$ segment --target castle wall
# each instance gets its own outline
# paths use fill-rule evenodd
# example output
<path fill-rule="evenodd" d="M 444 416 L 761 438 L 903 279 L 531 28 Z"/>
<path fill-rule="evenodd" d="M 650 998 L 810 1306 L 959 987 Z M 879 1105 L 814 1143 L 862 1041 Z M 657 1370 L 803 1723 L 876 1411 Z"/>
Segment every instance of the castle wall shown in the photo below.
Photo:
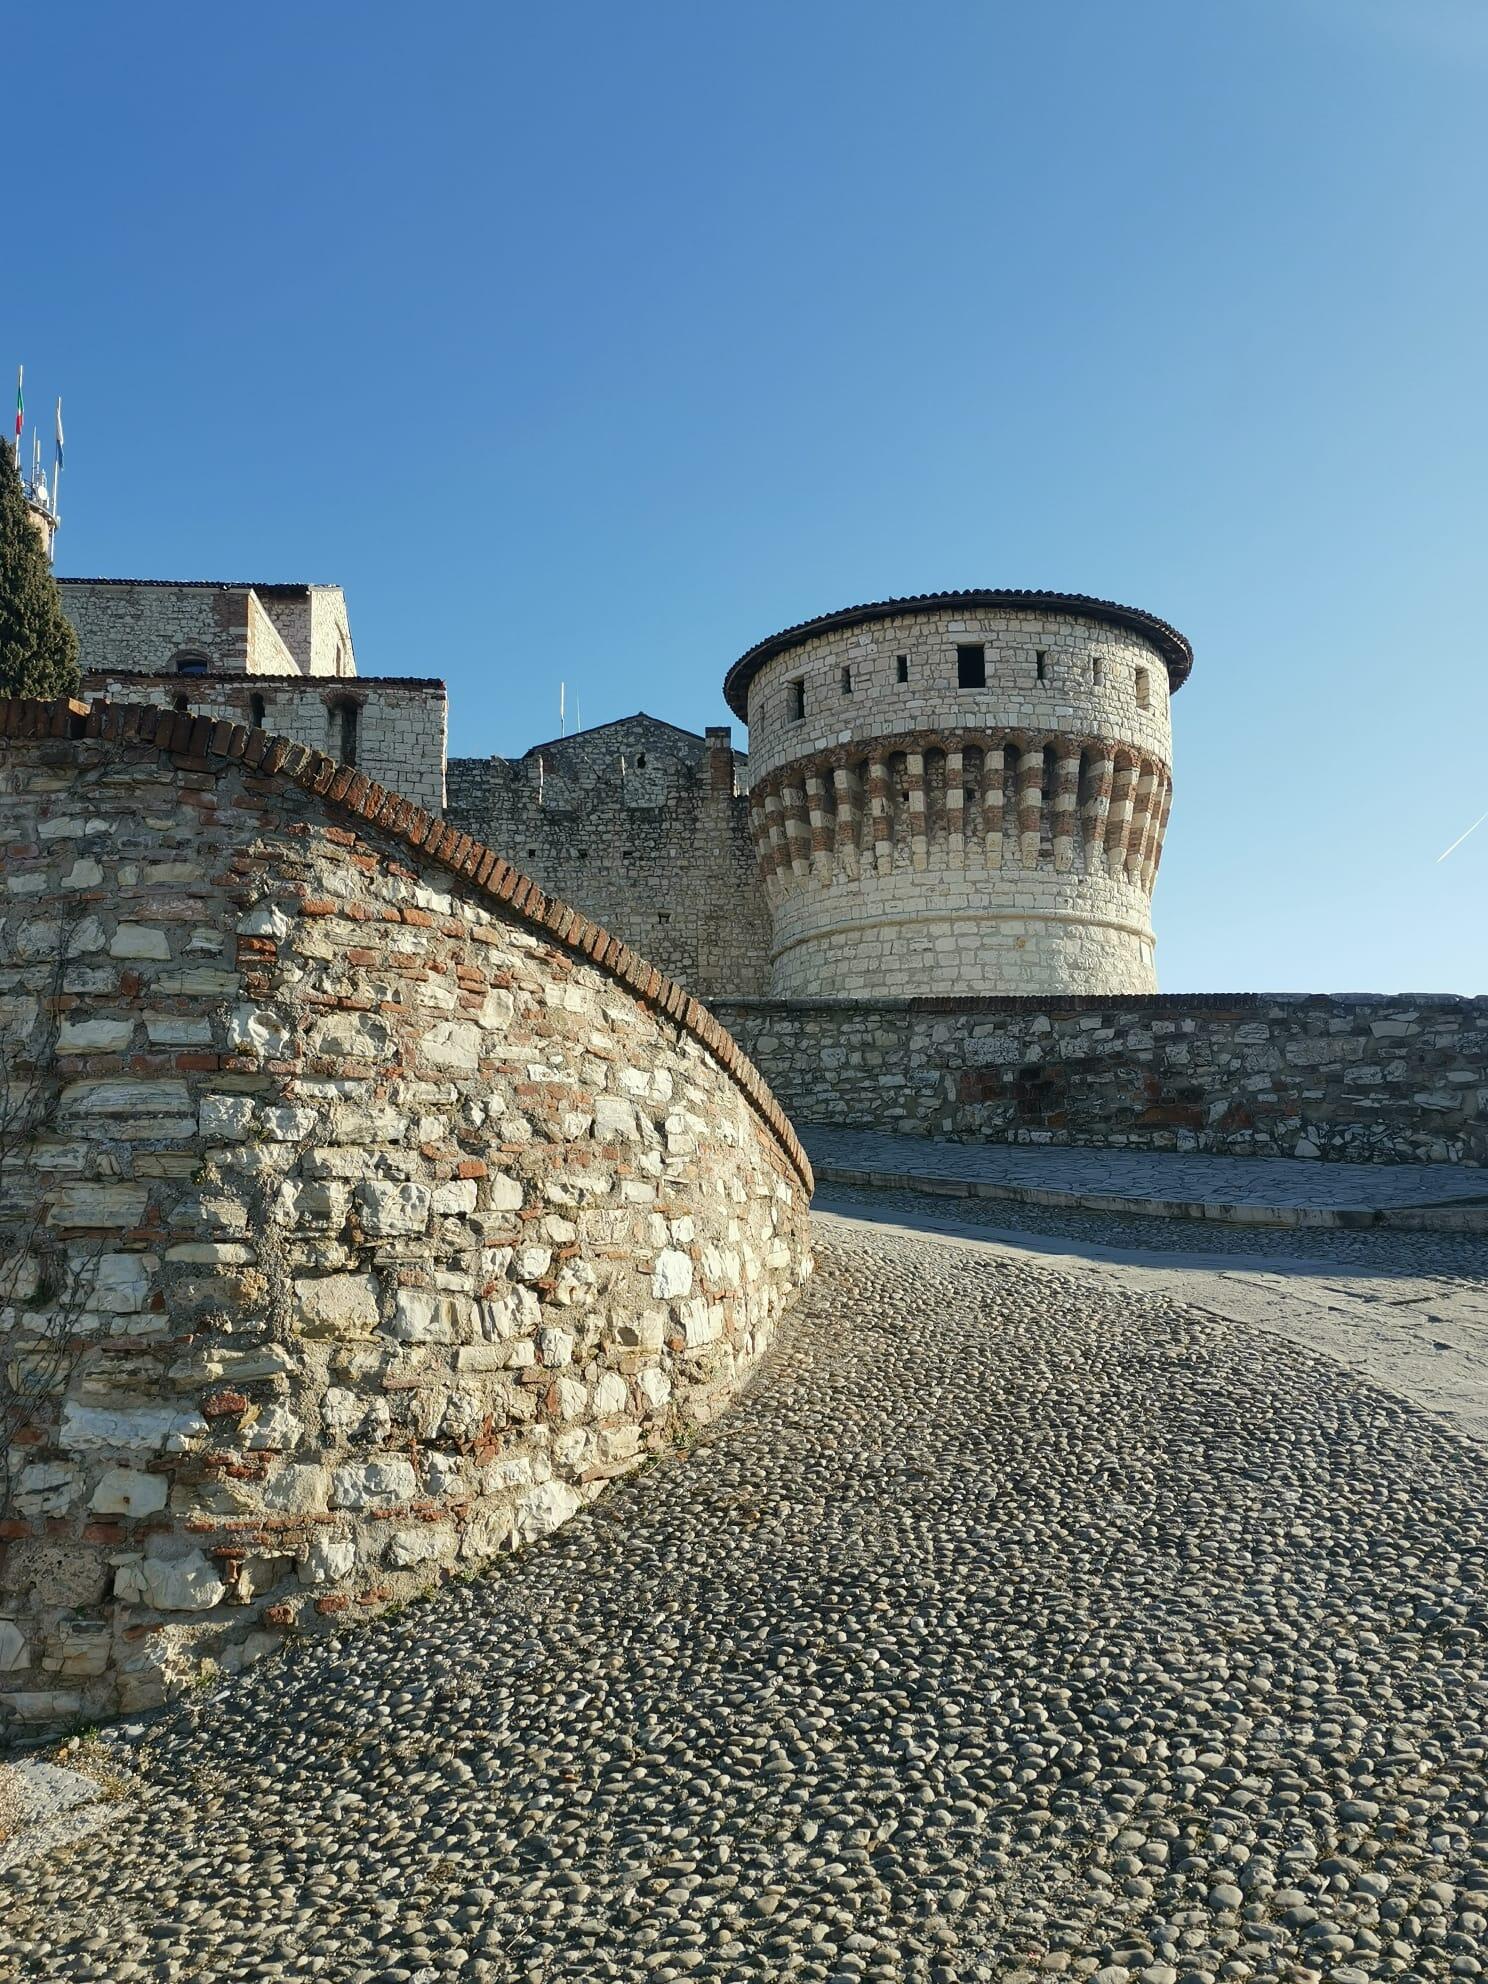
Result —
<path fill-rule="evenodd" d="M 643 1457 L 704 1422 L 739 1390 L 806 1272 L 809 1171 L 778 1105 L 712 1017 L 653 968 L 469 840 L 303 748 L 162 710 L 0 703 L 0 1008 L 13 1094 L 35 1080 L 19 1156 L 4 1176 L 0 1364 L 10 1401 L 33 1394 L 15 1429 L 0 1525 L 0 1722 L 32 1728 L 151 1705 L 212 1660 L 232 1669 L 299 1633 L 355 1618 L 555 1527 Z"/>
<path fill-rule="evenodd" d="M 451 759 L 448 768 L 448 818 L 505 853 L 547 888 L 573 902 L 648 956 L 700 997 L 763 992 L 767 986 L 768 914 L 748 829 L 748 799 L 734 792 L 740 768 L 725 727 L 703 740 L 643 715 L 554 742 L 517 759 Z"/>
<path fill-rule="evenodd" d="M 83 684 L 86 695 L 125 702 L 144 697 L 172 707 L 180 700 L 191 713 L 264 729 L 341 756 L 343 731 L 339 707 L 345 701 L 356 707 L 355 755 L 358 767 L 370 777 L 432 812 L 443 812 L 447 706 L 445 684 L 436 680 L 381 677 L 310 681 L 297 676 L 218 675 L 179 677 L 173 673 L 149 676 L 85 670 Z M 262 719 L 255 714 L 254 698 L 264 705 Z"/>
<path fill-rule="evenodd" d="M 1139 998 L 971 998 L 840 1002 L 714 1001 L 718 1016 L 754 1059 L 796 1122 L 986 1141 L 1374 1161 L 1462 1161 L 1488 1165 L 1488 997 L 1180 994 Z"/>
<path fill-rule="evenodd" d="M 83 669 L 102 666 L 118 672 L 160 674 L 173 671 L 173 657 L 182 649 L 204 652 L 217 672 L 316 676 L 355 675 L 355 662 L 343 594 L 338 586 L 213 584 L 71 579 L 58 579 L 64 610 L 78 632 Z"/>
<path fill-rule="evenodd" d="M 99 582 L 62 578 L 57 581 L 65 613 L 78 633 L 81 664 L 86 671 L 100 659 L 112 669 L 129 672 L 173 672 L 172 657 L 181 648 L 207 653 L 217 670 L 242 673 L 248 666 L 248 589 L 221 586 L 175 585 L 125 581 Z"/>
<path fill-rule="evenodd" d="M 910 611 L 809 636 L 764 660 L 748 686 L 752 832 L 771 913 L 771 990 L 777 997 L 1013 993 L 1137 993 L 1156 989 L 1150 903 L 1171 796 L 1168 672 L 1160 649 L 1134 631 L 1079 613 L 956 605 Z M 958 686 L 959 647 L 980 649 L 985 682 Z"/>

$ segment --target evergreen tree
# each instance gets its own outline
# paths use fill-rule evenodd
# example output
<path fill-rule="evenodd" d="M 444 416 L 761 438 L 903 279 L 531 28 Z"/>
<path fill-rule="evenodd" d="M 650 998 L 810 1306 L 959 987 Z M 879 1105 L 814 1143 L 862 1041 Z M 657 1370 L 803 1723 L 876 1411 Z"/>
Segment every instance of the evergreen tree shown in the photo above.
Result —
<path fill-rule="evenodd" d="M 55 698 L 75 693 L 80 683 L 77 635 L 65 616 L 43 542 L 28 511 L 14 451 L 0 440 L 0 697 Z"/>

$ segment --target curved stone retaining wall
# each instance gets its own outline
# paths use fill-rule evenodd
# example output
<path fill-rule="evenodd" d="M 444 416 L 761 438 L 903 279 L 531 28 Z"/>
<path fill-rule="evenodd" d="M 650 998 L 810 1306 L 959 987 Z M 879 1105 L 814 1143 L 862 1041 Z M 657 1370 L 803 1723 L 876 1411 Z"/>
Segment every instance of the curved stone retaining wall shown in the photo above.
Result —
<path fill-rule="evenodd" d="M 0 1020 L 24 1147 L 6 1161 L 0 1343 L 9 1468 L 0 1537 L 0 1729 L 48 1726 L 154 1703 L 209 1659 L 232 1668 L 297 1632 L 367 1612 L 555 1527 L 646 1454 L 714 1415 L 753 1370 L 808 1264 L 809 1167 L 769 1089 L 711 1016 L 656 971 L 476 844 L 326 758 L 241 728 L 152 710 L 0 703 Z"/>
<path fill-rule="evenodd" d="M 1372 1161 L 1488 1161 L 1488 999 L 1419 995 L 1175 995 L 1119 999 L 1006 997 L 865 1001 L 715 1001 L 715 1010 L 763 1069 L 797 1122 L 1012 1143 L 1044 1143 Z"/>

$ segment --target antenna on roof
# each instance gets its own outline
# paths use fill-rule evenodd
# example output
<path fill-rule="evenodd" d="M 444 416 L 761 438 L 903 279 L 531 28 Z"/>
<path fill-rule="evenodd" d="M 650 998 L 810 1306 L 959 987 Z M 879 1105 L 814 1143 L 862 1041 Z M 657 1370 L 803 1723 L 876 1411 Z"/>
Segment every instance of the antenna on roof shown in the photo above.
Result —
<path fill-rule="evenodd" d="M 566 683 L 560 680 L 559 712 L 560 722 L 560 738 L 566 734 L 565 727 L 565 711 Z"/>

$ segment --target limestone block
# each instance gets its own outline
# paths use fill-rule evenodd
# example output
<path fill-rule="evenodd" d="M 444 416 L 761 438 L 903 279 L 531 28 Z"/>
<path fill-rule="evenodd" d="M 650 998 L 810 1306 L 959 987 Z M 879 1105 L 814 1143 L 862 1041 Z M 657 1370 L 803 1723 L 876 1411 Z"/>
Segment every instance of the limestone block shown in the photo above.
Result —
<path fill-rule="evenodd" d="M 413 1500 L 417 1494 L 417 1480 L 412 1463 L 404 1456 L 386 1456 L 336 1469 L 333 1476 L 332 1493 L 334 1507 L 360 1509 L 397 1505 Z"/>
<path fill-rule="evenodd" d="M 325 1469 L 312 1464 L 281 1463 L 266 1478 L 260 1491 L 264 1509 L 280 1514 L 301 1515 L 320 1513 L 327 1508 L 329 1480 Z"/>
<path fill-rule="evenodd" d="M 172 1451 L 207 1432 L 206 1422 L 195 1410 L 182 1410 L 170 1404 L 118 1407 L 89 1406 L 70 1399 L 64 1404 L 57 1442 L 62 1451 L 79 1455 L 105 1451 L 136 1452 Z"/>
<path fill-rule="evenodd" d="M 122 1466 L 108 1469 L 96 1483 L 88 1506 L 97 1513 L 122 1515 L 132 1518 L 153 1514 L 167 1504 L 168 1484 L 164 1476 Z"/>
<path fill-rule="evenodd" d="M 390 1568 L 405 1569 L 429 1562 L 452 1561 L 456 1554 L 457 1539 L 453 1527 L 448 1524 L 426 1524 L 394 1530 L 389 1537 L 384 1554 L 384 1561 Z"/>
<path fill-rule="evenodd" d="M 517 1498 L 512 1524 L 512 1538 L 518 1544 L 528 1543 L 554 1530 L 579 1510 L 583 1505 L 581 1496 L 567 1483 L 554 1479 L 528 1487 Z"/>
<path fill-rule="evenodd" d="M 56 1045 L 58 1053 L 121 1052 L 127 1048 L 133 1033 L 134 1023 L 128 1019 L 95 1018 L 83 1020 L 66 1019 L 58 1029 Z"/>
<path fill-rule="evenodd" d="M 456 1180 L 434 1187 L 431 1210 L 438 1216 L 455 1217 L 467 1216 L 476 1210 L 478 1192 L 475 1180 Z"/>
<path fill-rule="evenodd" d="M 170 945 L 165 932 L 152 926 L 134 923 L 120 923 L 108 946 L 109 955 L 120 960 L 165 960 L 170 958 Z"/>
<path fill-rule="evenodd" d="M 0 1672 L 14 1672 L 29 1666 L 29 1656 L 25 1634 L 11 1619 L 0 1619 Z"/>
<path fill-rule="evenodd" d="M 417 1046 L 417 1058 L 423 1065 L 456 1073 L 474 1073 L 478 1067 L 482 1050 L 481 1027 L 467 1021 L 438 1021 L 425 1030 Z"/>
<path fill-rule="evenodd" d="M 428 1187 L 410 1182 L 396 1182 L 367 1179 L 355 1189 L 364 1230 L 370 1235 L 384 1237 L 422 1234 L 428 1229 L 432 1193 Z"/>
<path fill-rule="evenodd" d="M 292 924 L 290 917 L 276 904 L 265 902 L 254 906 L 240 917 L 237 924 L 238 931 L 244 935 L 263 938 L 279 943 L 289 934 Z"/>
<path fill-rule="evenodd" d="M 125 1559 L 116 1569 L 114 1595 L 127 1603 L 140 1604 L 164 1611 L 204 1611 L 222 1603 L 226 1595 L 225 1586 L 199 1547 L 175 1558 L 153 1555 Z"/>
<path fill-rule="evenodd" d="M 250 1450 L 288 1452 L 298 1445 L 305 1433 L 304 1421 L 285 1404 L 275 1401 L 262 1407 L 251 1421 L 246 1422 L 247 1445 Z"/>
<path fill-rule="evenodd" d="M 115 1253 L 102 1255 L 95 1264 L 87 1299 L 89 1309 L 112 1315 L 136 1314 L 145 1309 L 152 1289 L 152 1270 L 157 1257 L 135 1254 Z"/>
<path fill-rule="evenodd" d="M 463 1339 L 463 1302 L 455 1297 L 417 1288 L 400 1288 L 397 1295 L 394 1316 L 387 1333 L 399 1341 L 410 1343 L 453 1343 Z"/>
<path fill-rule="evenodd" d="M 656 1258 L 652 1275 L 652 1295 L 659 1300 L 673 1300 L 691 1295 L 693 1280 L 693 1264 L 688 1256 L 675 1249 L 664 1249 Z"/>
<path fill-rule="evenodd" d="M 524 1202 L 523 1188 L 516 1179 L 501 1173 L 491 1173 L 486 1182 L 486 1202 L 492 1211 L 512 1211 L 520 1209 Z"/>
<path fill-rule="evenodd" d="M 338 1582 L 350 1576 L 356 1564 L 356 1547 L 351 1539 L 322 1533 L 312 1540 L 299 1566 L 298 1574 L 302 1582 L 313 1585 Z"/>
<path fill-rule="evenodd" d="M 31 1518 L 63 1515 L 75 1498 L 81 1485 L 81 1475 L 77 1468 L 66 1463 L 36 1462 L 21 1468 L 12 1489 L 13 1504 L 18 1515 Z"/>
<path fill-rule="evenodd" d="M 311 1336 L 363 1337 L 371 1335 L 378 1323 L 378 1301 L 375 1279 L 369 1274 L 331 1274 L 322 1276 L 297 1278 L 293 1284 L 301 1327 Z"/>
<path fill-rule="evenodd" d="M 152 1046 L 166 1046 L 185 1047 L 210 1046 L 212 1038 L 211 1023 L 206 1017 L 148 1012 L 144 1016 L 147 1038 Z"/>
<path fill-rule="evenodd" d="M 271 1011 L 246 1004 L 235 1005 L 229 1016 L 227 1030 L 229 1044 L 240 1052 L 275 1057 L 284 1056 L 290 1044 L 291 1033 L 280 1017 Z"/>
<path fill-rule="evenodd" d="M 594 1099 L 594 1137 L 600 1141 L 633 1141 L 641 1134 L 634 1104 L 624 1097 L 601 1094 Z"/>
<path fill-rule="evenodd" d="M 200 1131 L 203 1137 L 216 1140 L 237 1141 L 247 1137 L 253 1125 L 255 1106 L 250 1097 L 234 1094 L 209 1094 L 201 1096 L 199 1108 Z"/>

